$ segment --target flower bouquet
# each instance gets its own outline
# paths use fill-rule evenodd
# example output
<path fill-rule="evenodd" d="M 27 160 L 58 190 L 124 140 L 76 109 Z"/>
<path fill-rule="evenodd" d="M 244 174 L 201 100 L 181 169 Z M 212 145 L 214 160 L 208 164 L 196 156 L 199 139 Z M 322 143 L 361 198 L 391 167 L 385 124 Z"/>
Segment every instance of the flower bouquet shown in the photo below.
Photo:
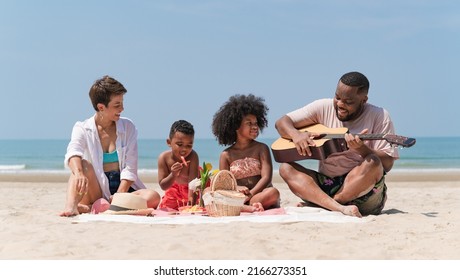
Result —
<path fill-rule="evenodd" d="M 200 177 L 193 180 L 189 183 L 189 187 L 194 193 L 198 200 L 198 198 L 199 198 L 198 202 L 196 204 L 204 208 L 203 195 L 204 190 L 208 187 L 210 186 L 211 177 L 219 171 L 217 170 L 212 170 L 212 164 L 210 163 L 203 162 L 203 165 L 199 167 L 199 169 Z"/>

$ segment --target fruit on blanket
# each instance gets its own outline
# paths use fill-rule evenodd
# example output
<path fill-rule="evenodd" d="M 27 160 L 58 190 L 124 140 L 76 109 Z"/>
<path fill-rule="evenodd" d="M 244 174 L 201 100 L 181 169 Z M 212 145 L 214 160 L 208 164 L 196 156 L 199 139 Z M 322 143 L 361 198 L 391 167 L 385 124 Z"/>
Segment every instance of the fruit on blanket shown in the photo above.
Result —
<path fill-rule="evenodd" d="M 180 207 L 179 210 L 181 212 L 185 212 L 189 213 L 196 212 L 201 212 L 205 211 L 205 208 L 203 207 L 198 206 L 200 205 L 196 205 L 192 206 L 188 206 Z"/>

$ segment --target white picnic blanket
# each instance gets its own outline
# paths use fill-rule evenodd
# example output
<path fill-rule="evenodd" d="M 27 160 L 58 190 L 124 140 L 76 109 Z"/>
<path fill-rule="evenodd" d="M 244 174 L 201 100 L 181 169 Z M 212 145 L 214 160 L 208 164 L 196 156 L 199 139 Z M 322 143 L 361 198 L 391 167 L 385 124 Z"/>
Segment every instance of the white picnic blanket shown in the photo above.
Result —
<path fill-rule="evenodd" d="M 76 222 L 93 222 L 97 221 L 112 222 L 138 223 L 145 224 L 200 224 L 219 223 L 242 222 L 271 223 L 292 223 L 309 221 L 314 222 L 345 223 L 360 223 L 370 221 L 371 217 L 360 218 L 347 216 L 337 212 L 328 211 L 320 208 L 308 207 L 285 207 L 285 214 L 268 214 L 270 210 L 265 213 L 243 213 L 239 216 L 216 217 L 212 217 L 200 215 L 179 215 L 175 214 L 167 215 L 145 216 L 125 215 L 90 214 L 82 214 L 75 217 Z"/>

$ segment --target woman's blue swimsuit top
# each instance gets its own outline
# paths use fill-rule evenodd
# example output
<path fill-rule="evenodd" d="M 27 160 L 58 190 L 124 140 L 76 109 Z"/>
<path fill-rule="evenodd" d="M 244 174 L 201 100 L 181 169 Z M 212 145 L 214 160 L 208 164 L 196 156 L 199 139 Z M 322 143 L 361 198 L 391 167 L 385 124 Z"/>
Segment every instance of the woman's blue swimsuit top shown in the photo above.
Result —
<path fill-rule="evenodd" d="M 112 151 L 114 152 L 108 153 L 103 153 L 103 163 L 109 163 L 118 162 L 118 155 L 117 150 Z"/>

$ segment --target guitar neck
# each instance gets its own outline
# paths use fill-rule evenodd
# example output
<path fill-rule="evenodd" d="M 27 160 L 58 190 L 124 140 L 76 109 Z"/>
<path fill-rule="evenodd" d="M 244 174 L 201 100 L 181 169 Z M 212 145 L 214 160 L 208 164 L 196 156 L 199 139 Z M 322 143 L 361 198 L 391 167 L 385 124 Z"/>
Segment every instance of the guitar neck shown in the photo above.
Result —
<path fill-rule="evenodd" d="M 354 136 L 358 136 L 360 139 L 365 140 L 382 140 L 386 139 L 385 136 L 385 134 L 357 134 Z M 316 139 L 341 139 L 345 138 L 345 134 L 322 134 Z"/>
<path fill-rule="evenodd" d="M 363 140 L 384 140 L 388 142 L 393 145 L 405 147 L 409 147 L 413 146 L 416 142 L 417 141 L 413 138 L 409 138 L 404 136 L 395 135 L 383 134 L 357 134 L 356 136 Z M 345 134 L 327 134 L 325 133 L 314 139 L 343 139 L 345 136 Z"/>

